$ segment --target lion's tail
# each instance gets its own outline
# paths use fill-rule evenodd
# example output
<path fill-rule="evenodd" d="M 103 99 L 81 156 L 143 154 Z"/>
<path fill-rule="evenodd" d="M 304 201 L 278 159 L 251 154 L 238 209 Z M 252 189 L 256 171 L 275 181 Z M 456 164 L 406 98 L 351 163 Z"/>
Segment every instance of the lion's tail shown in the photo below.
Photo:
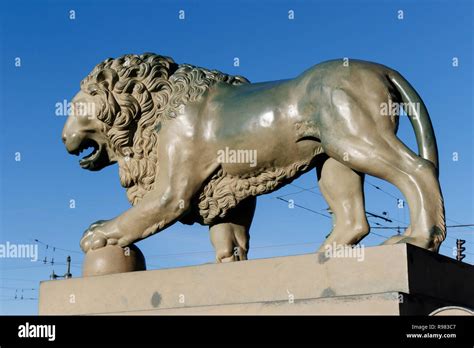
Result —
<path fill-rule="evenodd" d="M 434 132 L 431 121 L 426 106 L 419 95 L 406 79 L 401 76 L 398 72 L 392 71 L 389 75 L 389 79 L 400 94 L 403 104 L 403 108 L 408 115 L 416 137 L 419 152 L 419 156 L 431 162 L 436 169 L 436 174 L 439 178 L 439 173 L 438 150 Z M 438 228 L 438 232 L 435 237 L 438 247 L 446 237 L 445 212 L 443 198 L 439 187 L 439 195 L 435 202 L 432 202 L 436 207 L 437 212 L 436 217 L 436 225 Z"/>
<path fill-rule="evenodd" d="M 405 78 L 395 71 L 392 71 L 389 76 L 390 81 L 392 82 L 401 96 L 403 103 L 403 107 L 408 116 L 414 131 L 416 138 L 420 157 L 432 162 L 439 174 L 438 150 L 434 132 L 430 118 L 426 107 L 423 101 L 416 91 Z"/>

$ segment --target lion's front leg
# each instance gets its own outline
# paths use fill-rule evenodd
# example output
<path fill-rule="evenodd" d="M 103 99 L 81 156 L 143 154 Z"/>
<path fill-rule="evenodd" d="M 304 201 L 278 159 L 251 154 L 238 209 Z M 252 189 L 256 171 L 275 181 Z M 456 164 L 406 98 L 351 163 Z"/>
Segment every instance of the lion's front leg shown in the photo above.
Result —
<path fill-rule="evenodd" d="M 118 245 L 122 247 L 132 244 L 133 242 L 144 238 L 136 238 L 136 233 L 127 233 L 127 231 L 119 226 L 118 221 L 120 217 L 109 220 L 100 220 L 91 224 L 88 229 L 84 232 L 80 242 L 81 249 L 86 252 L 104 247 L 108 245 Z"/>
<path fill-rule="evenodd" d="M 181 190 L 173 190 L 169 187 L 165 192 L 159 189 L 151 192 L 147 195 L 137 204 L 127 211 L 113 219 L 106 221 L 102 220 L 92 224 L 84 234 L 81 241 L 81 247 L 84 252 L 94 249 L 105 247 L 107 245 L 117 245 L 124 247 L 149 236 L 166 228 L 175 222 L 189 209 L 191 197 L 189 193 L 184 194 Z M 194 188 L 189 187 L 188 192 L 195 192 Z"/>
<path fill-rule="evenodd" d="M 127 211 L 113 219 L 106 221 L 100 221 L 91 225 L 84 235 L 81 241 L 81 247 L 85 253 L 91 249 L 101 248 L 107 245 L 117 245 L 124 247 L 143 239 L 170 226 L 181 218 L 189 210 L 191 201 L 194 196 L 201 188 L 204 180 L 216 170 L 215 165 L 209 161 L 204 161 L 205 156 L 201 153 L 200 161 L 194 162 L 188 159 L 196 156 L 192 151 L 193 147 L 189 146 L 178 154 L 167 151 L 165 146 L 161 156 L 163 164 L 155 181 L 155 188 L 147 194 L 140 201 Z M 164 161 L 165 156 L 173 155 L 168 161 Z"/>

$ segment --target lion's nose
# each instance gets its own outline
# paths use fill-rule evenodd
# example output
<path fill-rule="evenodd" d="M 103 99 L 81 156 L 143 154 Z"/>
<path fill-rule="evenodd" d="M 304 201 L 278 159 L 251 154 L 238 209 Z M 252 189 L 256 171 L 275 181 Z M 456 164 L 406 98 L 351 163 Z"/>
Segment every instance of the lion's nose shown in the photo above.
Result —
<path fill-rule="evenodd" d="M 77 133 L 74 133 L 70 134 L 63 134 L 62 139 L 65 145 L 67 151 L 72 154 L 78 154 L 81 142 L 81 140 Z"/>

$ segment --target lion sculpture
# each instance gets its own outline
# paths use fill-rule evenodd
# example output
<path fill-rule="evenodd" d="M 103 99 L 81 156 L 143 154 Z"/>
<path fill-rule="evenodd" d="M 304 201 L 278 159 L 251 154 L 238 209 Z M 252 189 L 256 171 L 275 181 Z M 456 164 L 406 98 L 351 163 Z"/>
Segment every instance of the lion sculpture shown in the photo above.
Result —
<path fill-rule="evenodd" d="M 250 84 L 247 79 L 185 64 L 176 64 L 171 58 L 148 53 L 141 55 L 126 55 L 100 63 L 81 83 L 81 89 L 72 101 L 72 110 L 64 127 L 62 138 L 68 152 L 77 155 L 91 147 L 92 152 L 80 160 L 80 167 L 94 171 L 118 162 L 120 180 L 133 207 L 111 220 L 101 220 L 91 225 L 82 237 L 81 246 L 84 252 L 110 245 L 125 246 L 159 232 L 178 221 L 188 224 L 198 223 L 210 226 L 210 238 L 215 249 L 217 262 L 245 260 L 249 249 L 249 231 L 256 205 L 256 197 L 276 190 L 315 167 L 320 189 L 335 217 L 333 229 L 321 247 L 328 245 L 355 245 L 370 232 L 365 212 L 363 186 L 365 173 L 383 179 L 398 187 L 405 197 L 410 209 L 410 225 L 404 233 L 387 239 L 384 244 L 408 243 L 436 252 L 446 235 L 443 200 L 438 179 L 438 158 L 436 140 L 426 107 L 414 88 L 397 72 L 383 65 L 362 61 L 333 60 L 316 65 L 293 79 Z M 409 116 L 417 141 L 420 155 L 415 154 L 396 137 L 401 109 Z M 236 154 L 256 154 L 256 161 L 234 160 Z M 389 113 L 383 112 L 385 104 L 393 107 Z M 222 152 L 235 155 L 225 157 Z"/>

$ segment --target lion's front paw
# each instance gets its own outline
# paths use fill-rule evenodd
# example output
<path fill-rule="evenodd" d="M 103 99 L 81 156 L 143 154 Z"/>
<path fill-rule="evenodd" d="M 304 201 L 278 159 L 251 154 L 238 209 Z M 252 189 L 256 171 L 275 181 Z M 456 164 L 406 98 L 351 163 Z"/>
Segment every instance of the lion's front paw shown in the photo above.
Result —
<path fill-rule="evenodd" d="M 112 245 L 117 244 L 117 239 L 113 238 L 114 230 L 111 220 L 100 220 L 90 225 L 90 226 L 84 233 L 81 239 L 80 244 L 82 250 L 86 253 L 90 250 L 93 250 L 104 247 L 107 245 Z"/>

